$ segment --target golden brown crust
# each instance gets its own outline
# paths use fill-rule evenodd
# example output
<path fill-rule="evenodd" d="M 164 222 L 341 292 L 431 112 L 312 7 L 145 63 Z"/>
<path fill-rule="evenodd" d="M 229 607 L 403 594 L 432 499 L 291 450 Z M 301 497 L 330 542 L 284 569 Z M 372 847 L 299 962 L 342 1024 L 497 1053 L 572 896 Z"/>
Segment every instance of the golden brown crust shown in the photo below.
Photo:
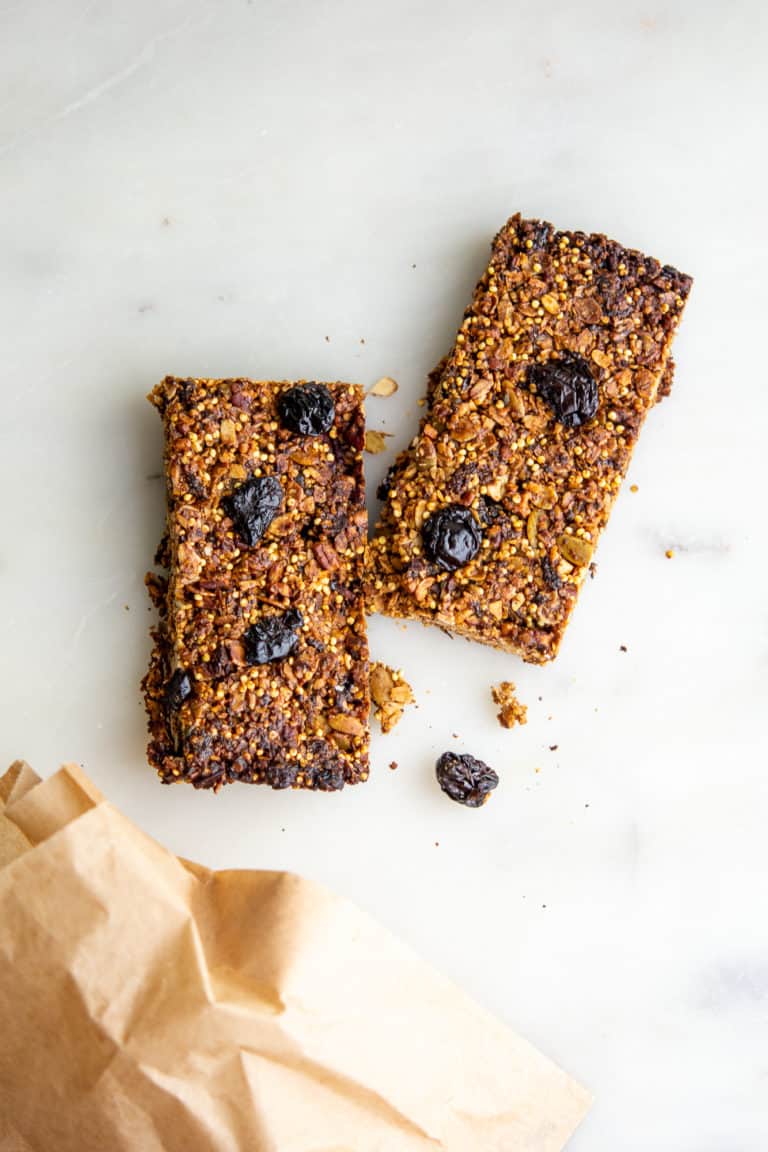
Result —
<path fill-rule="evenodd" d="M 599 235 L 555 231 L 550 224 L 514 216 L 495 238 L 490 262 L 466 312 L 452 352 L 430 378 L 427 409 L 417 436 L 391 469 L 385 506 L 370 548 L 366 591 L 369 610 L 420 620 L 518 654 L 531 663 L 544 663 L 556 654 L 598 538 L 606 522 L 646 414 L 671 382 L 670 344 L 691 285 L 691 278 Z M 578 427 L 566 427 L 529 381 L 530 364 L 544 364 L 565 352 L 585 359 L 597 384 L 599 404 L 595 416 Z M 428 516 L 451 503 L 470 508 L 484 536 L 477 556 L 454 572 L 442 569 L 424 552 L 421 529 Z"/>
<path fill-rule="evenodd" d="M 369 727 L 368 654 L 361 583 L 367 524 L 361 454 L 363 439 L 362 390 L 354 384 L 327 384 L 335 404 L 335 420 L 329 432 L 307 438 L 283 428 L 277 414 L 277 397 L 291 384 L 243 380 L 177 379 L 168 377 L 149 395 L 164 419 L 168 507 L 166 540 L 161 552 L 170 569 L 167 585 L 151 580 L 155 598 L 164 596 L 150 667 L 144 685 L 151 737 L 148 756 L 164 783 L 186 780 L 198 787 L 214 787 L 234 780 L 333 790 L 367 778 Z M 248 478 L 274 476 L 282 487 L 282 507 L 257 543 L 247 546 L 221 502 Z M 299 610 L 303 619 L 295 649 L 281 661 L 248 664 L 242 637 L 251 626 L 287 610 Z M 175 671 L 186 672 L 192 692 L 182 700 L 169 700 L 169 683 Z"/>

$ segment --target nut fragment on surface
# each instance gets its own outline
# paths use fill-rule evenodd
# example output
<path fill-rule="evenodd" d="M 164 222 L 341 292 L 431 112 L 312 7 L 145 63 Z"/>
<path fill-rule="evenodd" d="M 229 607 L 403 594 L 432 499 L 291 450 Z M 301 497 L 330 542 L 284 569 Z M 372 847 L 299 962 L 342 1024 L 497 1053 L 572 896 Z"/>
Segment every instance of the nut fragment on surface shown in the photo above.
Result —
<path fill-rule="evenodd" d="M 365 431 L 365 451 L 369 454 L 378 454 L 385 450 L 386 446 L 386 438 L 389 434 L 370 429 Z"/>
<path fill-rule="evenodd" d="M 398 723 L 402 716 L 404 707 L 415 702 L 411 687 L 403 677 L 401 671 L 394 669 L 380 662 L 372 662 L 370 666 L 370 690 L 375 718 L 379 720 L 382 732 L 387 733 Z"/>
<path fill-rule="evenodd" d="M 672 381 L 670 347 L 691 287 L 691 277 L 600 235 L 556 230 L 551 224 L 513 216 L 496 236 L 488 263 L 465 313 L 452 350 L 430 375 L 420 431 L 388 472 L 384 506 L 368 551 L 366 597 L 369 609 L 399 618 L 412 618 L 516 654 L 539 665 L 556 656 L 584 578 L 593 573 L 593 552 L 604 529 L 647 414 Z M 424 530 L 443 509 L 457 509 L 477 531 L 477 549 L 464 549 L 455 563 L 452 549 L 435 551 L 424 538 Z"/>
<path fill-rule="evenodd" d="M 502 727 L 509 729 L 518 724 L 525 724 L 527 720 L 527 707 L 516 698 L 514 682 L 503 681 L 498 685 L 492 686 L 491 691 L 493 702 L 499 706 L 498 720 Z"/>
<path fill-rule="evenodd" d="M 398 384 L 393 378 L 385 376 L 379 379 L 369 390 L 367 394 L 379 397 L 389 397 L 398 391 Z"/>

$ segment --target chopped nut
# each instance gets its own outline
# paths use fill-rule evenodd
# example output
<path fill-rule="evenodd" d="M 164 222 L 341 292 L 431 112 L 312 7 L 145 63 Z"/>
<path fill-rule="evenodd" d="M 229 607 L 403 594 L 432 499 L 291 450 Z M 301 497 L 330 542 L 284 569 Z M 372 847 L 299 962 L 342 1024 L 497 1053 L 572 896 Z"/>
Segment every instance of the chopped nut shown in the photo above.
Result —
<path fill-rule="evenodd" d="M 573 307 L 574 312 L 580 322 L 587 324 L 598 324 L 602 318 L 601 308 L 595 299 L 590 297 L 585 297 L 575 301 Z"/>
<path fill-rule="evenodd" d="M 555 506 L 557 498 L 554 486 L 530 483 L 527 490 L 530 495 L 531 503 L 536 507 L 545 510 L 551 509 Z"/>
<path fill-rule="evenodd" d="M 403 707 L 415 701 L 411 687 L 402 677 L 402 673 L 380 662 L 372 662 L 370 670 L 370 686 L 375 718 L 380 721 L 382 732 L 387 733 L 398 723 L 402 716 Z"/>
<path fill-rule="evenodd" d="M 582 538 L 563 533 L 557 539 L 557 545 L 564 559 L 575 566 L 582 567 L 589 564 L 592 553 L 592 547 L 590 543 Z"/>
<path fill-rule="evenodd" d="M 540 511 L 536 509 L 529 514 L 527 519 L 526 530 L 527 539 L 531 547 L 535 550 L 537 547 L 537 530 Z"/>
<path fill-rule="evenodd" d="M 220 438 L 221 442 L 230 445 L 236 443 L 236 430 L 234 422 L 229 419 L 223 419 L 220 424 Z"/>
<path fill-rule="evenodd" d="M 502 497 L 507 484 L 507 475 L 497 478 L 491 483 L 486 486 L 487 493 L 489 497 L 494 500 L 499 501 Z"/>
<path fill-rule="evenodd" d="M 546 294 L 541 297 L 540 302 L 543 308 L 550 314 L 557 315 L 560 311 L 560 306 L 556 297 L 552 294 Z"/>
<path fill-rule="evenodd" d="M 320 568 L 327 571 L 336 568 L 339 564 L 339 556 L 331 544 L 326 541 L 322 541 L 316 543 L 313 547 L 313 554 Z"/>
<path fill-rule="evenodd" d="M 385 376 L 379 379 L 369 390 L 367 394 L 380 397 L 388 397 L 394 394 L 398 389 L 398 384 L 393 378 Z"/>
<path fill-rule="evenodd" d="M 527 706 L 520 703 L 515 694 L 515 685 L 511 682 L 504 681 L 497 686 L 492 686 L 491 691 L 493 702 L 499 706 L 498 720 L 502 727 L 509 729 L 518 724 L 525 724 L 527 720 Z"/>
<path fill-rule="evenodd" d="M 330 715 L 328 723 L 334 731 L 354 736 L 362 736 L 365 730 L 363 724 L 354 716 L 343 713 Z"/>
<path fill-rule="evenodd" d="M 371 697 L 374 703 L 381 706 L 389 701 L 391 690 L 394 684 L 394 676 L 392 670 L 381 662 L 372 662 L 370 670 L 370 685 Z"/>

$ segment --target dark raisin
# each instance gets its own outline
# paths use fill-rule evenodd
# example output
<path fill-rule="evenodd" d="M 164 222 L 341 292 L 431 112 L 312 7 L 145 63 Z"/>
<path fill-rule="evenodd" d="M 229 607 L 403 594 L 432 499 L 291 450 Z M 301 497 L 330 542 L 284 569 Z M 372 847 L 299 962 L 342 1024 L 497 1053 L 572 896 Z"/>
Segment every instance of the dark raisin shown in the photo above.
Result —
<path fill-rule="evenodd" d="M 296 647 L 299 638 L 298 631 L 304 619 L 296 609 L 290 609 L 281 614 L 267 617 L 248 628 L 243 635 L 244 650 L 246 662 L 251 665 L 269 663 L 285 658 Z"/>
<path fill-rule="evenodd" d="M 559 590 L 562 586 L 563 582 L 555 566 L 548 557 L 544 557 L 541 563 L 543 576 L 546 584 L 553 590 Z"/>
<path fill-rule="evenodd" d="M 282 393 L 278 400 L 278 411 L 282 425 L 290 431 L 306 436 L 316 436 L 329 431 L 335 419 L 335 405 L 330 392 L 325 385 L 311 382 L 295 386 Z"/>
<path fill-rule="evenodd" d="M 379 501 L 386 501 L 390 488 L 395 472 L 394 466 L 390 466 L 383 480 L 381 481 L 376 490 L 376 496 Z"/>
<path fill-rule="evenodd" d="M 203 483 L 193 470 L 181 465 L 181 473 L 189 493 L 198 498 L 203 498 L 206 494 L 206 489 Z"/>
<path fill-rule="evenodd" d="M 492 479 L 493 473 L 489 464 L 473 460 L 472 462 L 459 465 L 452 474 L 447 483 L 447 490 L 453 495 L 461 498 L 470 493 L 476 484 L 486 484 Z"/>
<path fill-rule="evenodd" d="M 337 764 L 327 764 L 326 766 L 316 769 L 313 775 L 312 787 L 317 790 L 332 791 L 341 790 L 344 786 L 345 781 L 343 769 Z"/>
<path fill-rule="evenodd" d="M 295 784 L 298 772 L 298 765 L 284 764 L 276 764 L 267 768 L 265 774 L 265 782 L 276 790 L 280 790 L 290 788 Z"/>
<path fill-rule="evenodd" d="M 499 778 L 496 772 L 483 762 L 468 754 L 461 755 L 451 752 L 445 752 L 440 756 L 436 766 L 437 779 L 441 788 L 452 800 L 470 807 L 477 808 L 484 804 L 492 790 L 496 788 L 499 782 Z"/>
<path fill-rule="evenodd" d="M 190 776 L 188 778 L 196 789 L 201 789 L 205 790 L 212 789 L 216 790 L 220 787 L 221 783 L 226 783 L 226 769 L 222 766 L 216 766 L 210 770 L 209 774 Z"/>
<path fill-rule="evenodd" d="M 188 673 L 182 668 L 177 668 L 173 673 L 166 687 L 165 698 L 166 707 L 170 710 L 175 711 L 192 695 L 193 688 L 191 679 Z"/>
<path fill-rule="evenodd" d="M 183 406 L 190 407 L 196 388 L 196 381 L 192 378 L 187 378 L 189 379 L 176 381 L 176 395 Z"/>
<path fill-rule="evenodd" d="M 237 534 L 246 545 L 253 546 L 260 540 L 280 509 L 283 501 L 283 487 L 274 476 L 250 478 L 222 500 L 220 505 L 233 522 Z"/>
<path fill-rule="evenodd" d="M 532 242 L 532 248 L 535 250 L 543 249 L 548 243 L 552 230 L 552 225 L 545 221 L 530 222 L 535 225 L 526 238 L 530 238 Z"/>
<path fill-rule="evenodd" d="M 481 521 L 486 526 L 495 524 L 505 518 L 505 511 L 502 505 L 488 496 L 481 496 L 478 506 L 478 514 Z"/>
<path fill-rule="evenodd" d="M 553 410 L 557 420 L 566 427 L 570 428 L 578 426 L 593 418 L 598 409 L 598 394 L 597 385 L 586 359 L 575 353 L 563 353 L 559 358 L 551 360 L 544 364 L 533 364 L 529 367 L 527 377 L 529 386 L 535 386 L 537 392 Z"/>
<path fill-rule="evenodd" d="M 596 284 L 598 292 L 602 298 L 603 307 L 606 313 L 615 319 L 620 319 L 629 315 L 633 309 L 633 303 L 627 292 L 626 286 L 619 275 L 607 273 L 597 277 Z"/>
<path fill-rule="evenodd" d="M 427 556 L 441 567 L 449 571 L 454 571 L 470 562 L 480 549 L 482 537 L 480 528 L 471 510 L 459 504 L 449 504 L 431 515 L 423 525 L 422 535 Z"/>

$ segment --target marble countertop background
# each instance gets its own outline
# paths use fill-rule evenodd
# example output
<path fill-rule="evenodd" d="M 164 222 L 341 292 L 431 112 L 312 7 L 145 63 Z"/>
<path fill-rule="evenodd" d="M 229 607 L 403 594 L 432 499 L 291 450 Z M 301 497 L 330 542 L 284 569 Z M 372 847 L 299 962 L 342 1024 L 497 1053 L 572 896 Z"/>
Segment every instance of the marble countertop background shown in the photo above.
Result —
<path fill-rule="evenodd" d="M 596 1092 L 595 1108 L 571 1144 L 574 1152 L 762 1152 L 768 1150 L 768 658 L 765 351 L 766 11 L 764 3 L 477 0 L 388 0 L 0 0 L 0 264 L 2 757 L 26 756 L 43 775 L 75 759 L 132 818 L 175 851 L 213 865 L 291 868 L 323 881 L 357 901 Z M 147 662 L 149 614 L 142 580 L 163 524 L 160 423 L 143 396 L 164 373 L 399 380 L 397 397 L 368 401 L 371 426 L 394 433 L 387 455 L 367 459 L 371 488 L 415 428 L 426 373 L 449 346 L 495 229 L 516 209 L 573 228 L 604 231 L 694 275 L 695 285 L 675 349 L 675 391 L 650 417 L 625 487 L 558 661 L 541 669 L 423 628 L 371 620 L 372 653 L 405 669 L 420 702 L 389 737 L 375 736 L 371 783 L 336 797 L 228 789 L 218 797 L 159 787 L 144 760 L 145 724 L 137 686 Z M 434 784 L 433 761 L 447 747 L 470 750 L 497 766 L 503 781 L 487 808 L 473 812 L 448 803 Z M 525 729 L 498 728 L 488 686 L 512 678 L 530 712 Z"/>

